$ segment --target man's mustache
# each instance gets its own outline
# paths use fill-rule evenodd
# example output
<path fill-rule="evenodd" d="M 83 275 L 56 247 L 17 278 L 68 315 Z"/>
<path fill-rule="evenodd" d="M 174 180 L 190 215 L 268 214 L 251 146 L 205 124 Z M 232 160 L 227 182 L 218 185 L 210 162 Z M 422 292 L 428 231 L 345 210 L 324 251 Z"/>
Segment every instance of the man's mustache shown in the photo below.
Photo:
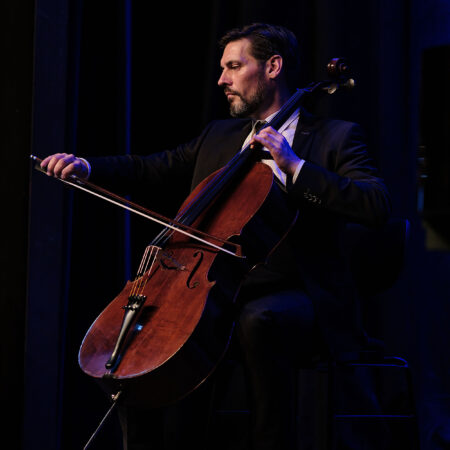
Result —
<path fill-rule="evenodd" d="M 224 95 L 230 94 L 235 95 L 241 98 L 242 98 L 241 94 L 239 92 L 232 90 L 228 88 L 224 89 Z"/>

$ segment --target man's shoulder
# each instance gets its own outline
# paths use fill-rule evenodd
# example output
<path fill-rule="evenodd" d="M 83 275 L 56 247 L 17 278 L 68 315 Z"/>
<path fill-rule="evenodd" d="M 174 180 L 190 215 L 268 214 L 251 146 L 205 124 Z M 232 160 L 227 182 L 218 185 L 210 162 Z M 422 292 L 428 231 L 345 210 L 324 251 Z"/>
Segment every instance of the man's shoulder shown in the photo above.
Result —
<path fill-rule="evenodd" d="M 299 127 L 300 125 L 300 132 L 307 133 L 313 132 L 315 134 L 322 136 L 322 138 L 337 139 L 352 135 L 364 137 L 364 133 L 361 127 L 358 123 L 343 119 L 326 117 L 312 114 L 308 112 L 305 112 L 300 115 Z"/>
<path fill-rule="evenodd" d="M 335 128 L 348 129 L 355 127 L 360 127 L 357 123 L 347 120 L 327 117 L 322 115 L 317 115 L 305 110 L 301 110 L 300 118 L 300 122 L 303 126 L 321 129 L 331 129 Z"/>

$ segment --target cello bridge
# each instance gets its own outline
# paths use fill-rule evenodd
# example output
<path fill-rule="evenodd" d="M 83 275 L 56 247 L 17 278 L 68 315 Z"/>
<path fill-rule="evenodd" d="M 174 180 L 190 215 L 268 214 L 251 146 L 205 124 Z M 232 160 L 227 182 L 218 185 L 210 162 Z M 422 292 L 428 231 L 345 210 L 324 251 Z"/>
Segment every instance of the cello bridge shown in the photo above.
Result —
<path fill-rule="evenodd" d="M 128 299 L 128 304 L 121 307 L 124 309 L 130 311 L 134 311 L 138 310 L 146 299 L 146 295 L 130 295 Z"/>

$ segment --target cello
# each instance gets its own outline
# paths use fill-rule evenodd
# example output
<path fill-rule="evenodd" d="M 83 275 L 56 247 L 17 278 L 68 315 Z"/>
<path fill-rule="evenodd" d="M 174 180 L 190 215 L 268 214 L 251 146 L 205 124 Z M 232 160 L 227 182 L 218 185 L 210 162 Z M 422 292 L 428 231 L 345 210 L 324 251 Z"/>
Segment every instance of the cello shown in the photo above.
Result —
<path fill-rule="evenodd" d="M 134 281 L 128 281 L 123 290 L 102 312 L 87 331 L 79 350 L 79 364 L 83 372 L 95 379 L 106 392 L 117 397 L 119 391 L 124 403 L 160 406 L 175 402 L 192 391 L 211 375 L 227 349 L 233 330 L 234 303 L 242 280 L 255 265 L 263 263 L 285 237 L 297 219 L 298 212 L 274 180 L 272 172 L 267 166 L 258 162 L 258 149 L 246 147 L 222 169 L 212 174 L 198 186 L 184 202 L 177 215 L 146 249 Z M 277 130 L 306 97 L 318 92 L 334 93 L 341 85 L 351 85 L 352 81 L 345 77 L 346 65 L 339 59 L 334 59 L 328 65 L 330 75 L 335 75 L 334 79 L 316 83 L 297 91 L 267 125 Z M 200 230 L 202 236 L 212 236 L 212 242 L 200 241 L 195 234 L 187 235 L 180 230 Z M 89 190 L 89 183 L 81 180 L 71 180 L 69 184 Z"/>

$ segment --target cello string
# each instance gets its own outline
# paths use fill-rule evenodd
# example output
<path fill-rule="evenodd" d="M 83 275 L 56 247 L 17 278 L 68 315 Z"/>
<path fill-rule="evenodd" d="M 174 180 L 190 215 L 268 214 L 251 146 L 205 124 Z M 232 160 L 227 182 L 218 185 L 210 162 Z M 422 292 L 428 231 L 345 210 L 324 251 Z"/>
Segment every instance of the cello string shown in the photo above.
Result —
<path fill-rule="evenodd" d="M 144 289 L 150 277 L 150 275 L 156 260 L 157 260 L 158 254 L 161 249 L 159 248 L 160 247 L 152 246 L 152 256 L 153 254 L 155 255 L 148 259 L 151 260 L 151 264 L 149 269 L 144 273 L 148 274 L 144 277 L 142 277 L 142 280 L 140 288 L 140 293 L 137 295 L 143 295 Z"/>
<path fill-rule="evenodd" d="M 135 295 L 139 278 L 142 276 L 142 269 L 144 266 L 144 262 L 147 256 L 149 247 L 147 246 L 143 255 L 141 261 L 139 268 L 134 279 L 132 287 L 130 292 L 130 296 L 131 296 Z"/>
<path fill-rule="evenodd" d="M 154 257 L 155 252 L 158 247 L 151 245 L 150 247 L 149 245 L 150 251 L 147 255 L 142 275 L 136 284 L 136 294 L 134 295 L 139 295 L 139 289 L 142 293 L 142 286 L 145 285 L 146 281 L 146 274 L 148 273 L 148 269 L 149 265 L 153 266 L 153 263 L 155 259 L 155 255 Z M 148 279 L 148 274 L 147 277 Z"/>
<path fill-rule="evenodd" d="M 139 278 L 143 276 L 144 272 L 143 273 L 143 268 L 145 264 L 145 261 L 147 257 L 149 250 L 149 246 L 147 246 L 145 250 L 144 254 L 141 260 L 137 273 L 133 282 L 132 288 L 130 294 L 130 296 L 135 295 L 136 290 L 136 286 Z"/>
<path fill-rule="evenodd" d="M 145 272 L 143 269 L 143 268 L 145 264 L 145 260 L 147 257 L 150 247 L 151 246 L 147 246 L 145 250 L 144 255 L 142 259 L 137 273 L 137 277 L 141 277 L 144 273 Z"/>

